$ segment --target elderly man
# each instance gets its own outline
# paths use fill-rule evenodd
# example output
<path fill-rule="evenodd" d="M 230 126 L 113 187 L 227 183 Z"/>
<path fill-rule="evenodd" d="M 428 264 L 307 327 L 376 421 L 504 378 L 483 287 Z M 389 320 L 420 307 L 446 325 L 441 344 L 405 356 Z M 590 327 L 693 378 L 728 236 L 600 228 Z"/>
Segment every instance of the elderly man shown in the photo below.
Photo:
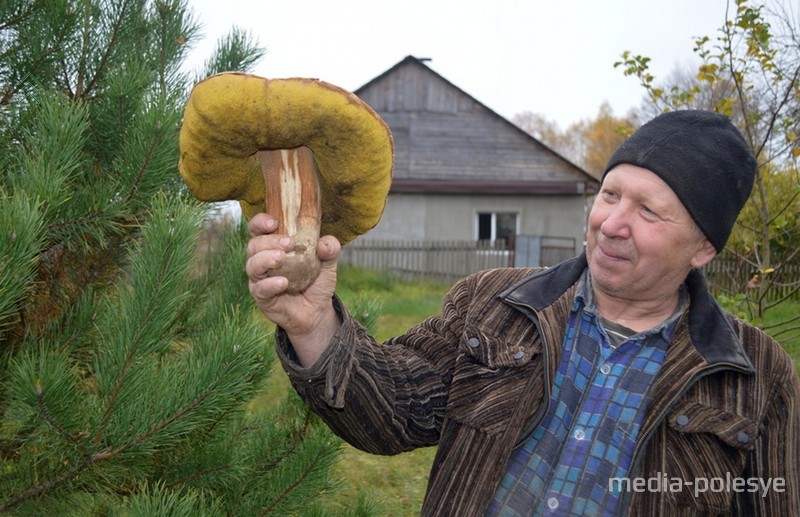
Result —
<path fill-rule="evenodd" d="M 263 313 L 277 324 L 278 354 L 296 390 L 338 435 L 360 449 L 381 455 L 437 444 L 422 515 L 776 515 L 784 517 L 800 515 L 800 391 L 796 367 L 777 343 L 758 329 L 725 313 L 712 298 L 700 269 L 722 250 L 737 216 L 752 188 L 756 164 L 739 132 L 726 117 L 704 111 L 681 111 L 660 115 L 637 131 L 612 157 L 589 217 L 586 252 L 550 269 L 502 269 L 480 272 L 458 282 L 443 300 L 442 312 L 380 346 L 353 320 L 334 293 L 339 245 L 332 237 L 323 237 L 317 250 L 324 266 L 316 282 L 302 295 L 283 294 L 287 280 L 265 274 L 284 260 L 289 238 L 274 234 L 275 220 L 263 214 L 253 219 L 246 267 L 252 294 Z"/>

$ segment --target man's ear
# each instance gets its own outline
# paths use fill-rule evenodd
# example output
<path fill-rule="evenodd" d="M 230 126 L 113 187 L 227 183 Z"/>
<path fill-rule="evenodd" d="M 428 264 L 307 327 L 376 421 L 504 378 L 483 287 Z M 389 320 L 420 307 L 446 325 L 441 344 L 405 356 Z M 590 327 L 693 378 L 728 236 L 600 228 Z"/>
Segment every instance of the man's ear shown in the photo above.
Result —
<path fill-rule="evenodd" d="M 691 266 L 697 269 L 701 268 L 710 262 L 717 254 L 716 250 L 707 238 L 703 238 L 697 251 L 691 261 Z"/>

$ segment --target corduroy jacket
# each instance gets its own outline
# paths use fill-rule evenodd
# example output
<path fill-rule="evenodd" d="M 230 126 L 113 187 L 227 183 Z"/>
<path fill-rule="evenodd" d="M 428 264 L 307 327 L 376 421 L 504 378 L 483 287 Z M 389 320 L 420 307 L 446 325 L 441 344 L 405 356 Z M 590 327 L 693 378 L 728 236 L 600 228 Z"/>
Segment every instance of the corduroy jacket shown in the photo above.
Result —
<path fill-rule="evenodd" d="M 498 486 L 513 448 L 523 443 L 545 414 L 578 279 L 587 265 L 584 255 L 547 269 L 499 269 L 480 272 L 457 282 L 443 300 L 441 316 L 431 317 L 402 335 L 378 345 L 335 299 L 343 324 L 324 353 L 310 369 L 298 367 L 290 344 L 281 329 L 276 330 L 277 352 L 296 390 L 333 431 L 355 447 L 376 454 L 392 454 L 438 444 L 421 515 L 482 516 Z M 800 517 L 800 388 L 796 366 L 778 343 L 758 329 L 723 312 L 710 295 L 702 272 L 692 271 L 686 281 L 690 297 L 690 308 L 680 319 L 658 377 L 652 387 L 628 479 L 609 481 L 621 490 L 627 515 L 648 516 L 730 515 Z"/>

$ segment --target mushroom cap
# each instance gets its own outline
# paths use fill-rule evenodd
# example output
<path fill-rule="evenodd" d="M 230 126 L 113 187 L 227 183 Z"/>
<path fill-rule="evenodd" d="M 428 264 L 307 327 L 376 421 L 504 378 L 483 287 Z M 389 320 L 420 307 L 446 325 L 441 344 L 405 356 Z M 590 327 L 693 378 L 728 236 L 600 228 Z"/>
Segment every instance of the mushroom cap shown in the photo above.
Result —
<path fill-rule="evenodd" d="M 270 79 L 238 72 L 226 72 L 209 77 L 194 86 L 187 103 L 179 137 L 180 152 L 179 171 L 191 193 L 201 201 L 239 200 L 244 215 L 248 219 L 265 209 L 265 183 L 256 153 L 260 150 L 290 149 L 305 146 L 313 151 L 318 173 L 322 210 L 321 233 L 335 235 L 343 245 L 374 227 L 382 215 L 391 182 L 393 159 L 393 144 L 390 130 L 378 114 L 351 92 L 317 79 L 302 78 Z"/>

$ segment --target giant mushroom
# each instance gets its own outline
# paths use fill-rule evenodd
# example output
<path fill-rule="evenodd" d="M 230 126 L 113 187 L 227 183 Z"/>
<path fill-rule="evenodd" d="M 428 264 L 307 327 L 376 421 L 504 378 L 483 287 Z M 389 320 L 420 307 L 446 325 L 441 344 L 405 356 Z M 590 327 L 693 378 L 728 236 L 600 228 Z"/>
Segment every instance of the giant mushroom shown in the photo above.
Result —
<path fill-rule="evenodd" d="M 195 85 L 187 102 L 179 138 L 180 152 L 179 171 L 190 192 L 200 201 L 238 200 L 246 219 L 266 210 L 278 219 L 278 232 L 292 237 L 294 244 L 282 266 L 267 273 L 289 278 L 288 292 L 300 293 L 318 276 L 320 266 L 315 247 L 321 233 L 336 236 L 343 245 L 374 227 L 382 216 L 391 182 L 393 151 L 391 132 L 379 115 L 354 94 L 324 81 L 305 78 L 269 79 L 245 73 L 226 72 L 209 77 Z"/>

